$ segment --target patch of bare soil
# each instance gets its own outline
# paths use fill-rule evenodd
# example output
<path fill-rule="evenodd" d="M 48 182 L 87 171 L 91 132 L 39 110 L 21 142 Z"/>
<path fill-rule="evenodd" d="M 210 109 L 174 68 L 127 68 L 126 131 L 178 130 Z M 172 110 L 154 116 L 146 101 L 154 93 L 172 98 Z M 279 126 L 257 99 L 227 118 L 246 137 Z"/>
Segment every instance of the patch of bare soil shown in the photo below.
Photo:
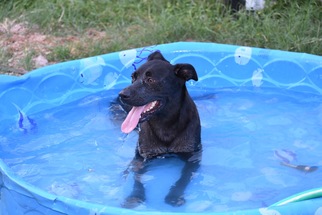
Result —
<path fill-rule="evenodd" d="M 35 26 L 31 26 L 26 23 L 17 23 L 13 20 L 5 19 L 0 25 L 0 45 L 1 49 L 0 58 L 0 74 L 20 75 L 26 73 L 26 59 L 31 58 L 29 63 L 32 63 L 32 69 L 42 67 L 51 64 L 58 63 L 56 62 L 50 62 L 47 58 L 55 46 L 61 46 L 65 44 L 79 43 L 81 39 L 81 36 L 74 36 L 68 35 L 64 37 L 59 37 L 43 33 Z M 85 34 L 93 40 L 104 37 L 105 33 L 91 29 Z"/>

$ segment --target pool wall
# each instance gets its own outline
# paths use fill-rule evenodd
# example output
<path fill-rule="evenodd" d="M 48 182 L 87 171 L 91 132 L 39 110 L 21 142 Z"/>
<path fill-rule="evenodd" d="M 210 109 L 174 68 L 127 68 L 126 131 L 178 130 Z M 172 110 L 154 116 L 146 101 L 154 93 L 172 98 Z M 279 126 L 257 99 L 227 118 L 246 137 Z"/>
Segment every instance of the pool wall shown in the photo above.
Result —
<path fill-rule="evenodd" d="M 0 75 L 0 138 L 5 138 L 6 127 L 16 121 L 18 128 L 24 131 L 32 128 L 32 121 L 27 125 L 18 121 L 23 115 L 26 120 L 28 115 L 74 101 L 96 92 L 105 91 L 109 93 L 116 89 L 121 89 L 131 82 L 130 77 L 132 72 L 142 64 L 150 53 L 154 51 L 160 51 L 172 63 L 190 63 L 196 68 L 199 78 L 199 82 L 188 82 L 187 85 L 190 89 L 209 90 L 227 87 L 242 87 L 257 88 L 268 87 L 322 95 L 322 57 L 314 55 L 248 47 L 244 47 L 211 43 L 180 42 L 176 43 L 159 45 L 129 50 L 62 63 L 41 68 L 19 77 Z M 25 182 L 11 171 L 1 159 L 0 162 L 0 214 L 6 215 L 35 214 L 55 215 L 60 214 L 135 214 L 140 212 L 84 202 L 50 194 Z M 299 202 L 284 205 L 245 211 L 237 211 L 232 214 L 322 214 L 322 198 L 316 198 Z M 161 213 L 165 214 L 181 214 L 179 213 Z M 149 212 L 145 214 L 159 214 Z M 223 213 L 210 213 L 214 214 L 225 214 Z"/>

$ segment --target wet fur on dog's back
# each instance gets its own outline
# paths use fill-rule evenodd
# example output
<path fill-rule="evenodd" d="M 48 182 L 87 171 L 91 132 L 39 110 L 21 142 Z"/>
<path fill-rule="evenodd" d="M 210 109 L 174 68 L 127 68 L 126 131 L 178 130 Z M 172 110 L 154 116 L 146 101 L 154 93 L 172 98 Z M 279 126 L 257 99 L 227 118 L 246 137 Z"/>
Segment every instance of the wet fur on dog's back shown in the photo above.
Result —
<path fill-rule="evenodd" d="M 185 188 L 189 183 L 194 172 L 199 168 L 201 155 L 201 140 L 200 136 L 201 130 L 199 115 L 195 104 L 191 98 L 186 88 L 185 82 L 191 79 L 198 81 L 197 74 L 193 66 L 189 64 L 180 64 L 172 65 L 164 58 L 160 52 L 154 52 L 148 57 L 148 61 L 132 74 L 132 84 L 119 93 L 120 101 L 125 104 L 136 107 L 145 105 L 151 108 L 141 113 L 140 124 L 139 139 L 137 144 L 136 153 L 131 165 L 135 180 L 133 191 L 123 204 L 123 207 L 132 208 L 145 201 L 145 191 L 139 175 L 147 171 L 145 163 L 150 159 L 163 154 L 177 154 L 185 163 L 179 179 L 171 188 L 165 200 L 169 204 L 176 206 L 184 204 L 185 200 L 183 196 Z"/>

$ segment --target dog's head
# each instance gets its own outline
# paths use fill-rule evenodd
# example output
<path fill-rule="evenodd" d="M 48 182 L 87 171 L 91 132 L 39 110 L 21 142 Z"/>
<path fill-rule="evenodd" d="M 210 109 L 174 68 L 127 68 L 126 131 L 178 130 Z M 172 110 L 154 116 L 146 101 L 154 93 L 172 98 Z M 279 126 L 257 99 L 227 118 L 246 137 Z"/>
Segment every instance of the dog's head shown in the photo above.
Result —
<path fill-rule="evenodd" d="M 160 52 L 155 52 L 149 55 L 147 62 L 137 69 L 132 75 L 132 84 L 128 87 L 122 90 L 119 94 L 120 100 L 127 105 L 133 106 L 122 126 L 122 132 L 129 133 L 136 127 L 137 123 L 145 121 L 164 110 L 168 103 L 174 98 L 179 98 L 174 95 L 179 95 L 186 92 L 185 82 L 192 79 L 196 81 L 199 79 L 193 66 L 189 64 L 180 64 L 172 65 L 164 58 Z"/>

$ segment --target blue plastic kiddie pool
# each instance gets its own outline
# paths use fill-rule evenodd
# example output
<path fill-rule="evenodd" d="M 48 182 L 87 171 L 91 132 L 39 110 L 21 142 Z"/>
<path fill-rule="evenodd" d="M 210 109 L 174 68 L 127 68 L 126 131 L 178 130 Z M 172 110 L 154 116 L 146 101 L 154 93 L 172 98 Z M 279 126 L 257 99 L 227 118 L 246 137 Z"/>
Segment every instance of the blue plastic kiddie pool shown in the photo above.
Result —
<path fill-rule="evenodd" d="M 0 189 L 0 213 L 4 215 L 49 215 L 72 214 L 83 215 L 124 214 L 294 214 L 322 214 L 322 190 L 321 186 L 322 170 L 322 57 L 308 54 L 210 43 L 181 42 L 134 49 L 57 64 L 38 69 L 20 77 L 0 75 Z M 148 54 L 158 50 L 172 63 L 191 63 L 199 75 L 199 81 L 188 81 L 186 85 L 198 108 L 201 119 L 203 152 L 201 166 L 192 179 L 185 193 L 186 204 L 180 207 L 173 207 L 164 203 L 164 197 L 172 184 L 178 177 L 183 164 L 176 158 L 159 158 L 152 161 L 150 170 L 142 177 L 146 191 L 147 201 L 133 210 L 121 208 L 121 203 L 131 191 L 133 180 L 131 173 L 126 178 L 122 174 L 133 157 L 138 130 L 126 135 L 121 132 L 120 127 L 125 114 L 115 101 L 119 91 L 131 83 L 131 73 L 146 61 Z"/>

